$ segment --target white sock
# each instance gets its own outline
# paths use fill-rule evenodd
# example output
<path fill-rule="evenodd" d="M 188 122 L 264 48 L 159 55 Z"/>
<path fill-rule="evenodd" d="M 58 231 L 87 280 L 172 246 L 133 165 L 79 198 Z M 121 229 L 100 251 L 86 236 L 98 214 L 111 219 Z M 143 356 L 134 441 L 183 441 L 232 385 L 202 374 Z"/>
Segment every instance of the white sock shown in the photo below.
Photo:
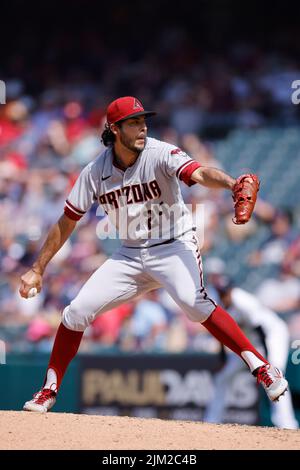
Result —
<path fill-rule="evenodd" d="M 51 368 L 49 368 L 47 372 L 47 377 L 46 382 L 43 388 L 51 389 L 52 390 L 56 391 L 57 387 L 57 376 L 55 371 Z"/>
<path fill-rule="evenodd" d="M 248 365 L 250 369 L 251 373 L 256 369 L 266 364 L 265 363 L 257 357 L 253 352 L 247 351 L 243 351 L 241 354 L 241 355 Z"/>

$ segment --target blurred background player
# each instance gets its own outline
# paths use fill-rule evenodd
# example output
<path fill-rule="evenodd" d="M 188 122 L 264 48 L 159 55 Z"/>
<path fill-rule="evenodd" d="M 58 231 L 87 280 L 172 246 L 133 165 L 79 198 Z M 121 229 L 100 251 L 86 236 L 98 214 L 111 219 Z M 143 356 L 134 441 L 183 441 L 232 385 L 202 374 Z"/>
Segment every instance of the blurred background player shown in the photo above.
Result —
<path fill-rule="evenodd" d="M 289 354 L 290 340 L 288 328 L 285 322 L 273 311 L 262 304 L 255 296 L 243 289 L 234 285 L 228 276 L 215 273 L 209 275 L 213 287 L 218 294 L 221 303 L 229 312 L 260 352 L 266 355 L 270 363 L 276 363 L 281 370 L 285 372 Z M 245 365 L 232 354 L 230 350 L 225 349 L 225 364 L 221 370 L 214 375 L 214 395 L 207 408 L 204 415 L 204 421 L 215 423 L 223 423 L 226 404 L 227 392 L 236 373 L 244 369 Z M 274 426 L 281 428 L 297 429 L 298 425 L 293 409 L 291 394 L 289 389 L 283 398 L 275 405 L 271 402 L 271 420 Z M 221 263 L 216 260 L 215 268 L 223 269 Z"/>

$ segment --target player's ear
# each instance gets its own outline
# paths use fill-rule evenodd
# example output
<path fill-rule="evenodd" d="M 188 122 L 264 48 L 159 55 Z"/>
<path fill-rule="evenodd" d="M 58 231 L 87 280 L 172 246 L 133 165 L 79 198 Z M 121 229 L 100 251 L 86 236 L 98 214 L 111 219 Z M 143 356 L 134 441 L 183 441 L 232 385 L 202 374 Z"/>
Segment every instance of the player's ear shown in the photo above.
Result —
<path fill-rule="evenodd" d="M 115 124 L 111 124 L 110 127 L 111 132 L 115 135 L 117 135 L 117 130 L 118 126 Z"/>

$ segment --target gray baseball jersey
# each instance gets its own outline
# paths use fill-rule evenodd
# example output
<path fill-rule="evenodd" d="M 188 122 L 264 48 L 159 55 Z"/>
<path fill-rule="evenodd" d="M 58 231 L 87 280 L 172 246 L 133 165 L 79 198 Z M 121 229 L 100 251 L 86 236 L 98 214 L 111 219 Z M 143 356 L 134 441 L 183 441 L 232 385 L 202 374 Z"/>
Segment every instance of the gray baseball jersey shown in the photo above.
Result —
<path fill-rule="evenodd" d="M 106 149 L 102 154 L 83 169 L 71 191 L 66 201 L 65 210 L 66 216 L 78 221 L 89 209 L 96 200 L 107 214 L 111 222 L 117 229 L 123 245 L 129 247 L 149 247 L 171 239 L 178 238 L 183 234 L 193 230 L 193 222 L 191 214 L 184 203 L 181 192 L 179 180 L 183 181 L 189 186 L 195 183 L 190 178 L 192 173 L 201 165 L 180 149 L 170 144 L 148 137 L 145 147 L 133 165 L 124 171 L 117 167 L 115 161 L 113 147 Z"/>
<path fill-rule="evenodd" d="M 208 297 L 204 288 L 201 257 L 193 227 L 192 216 L 183 201 L 179 183 L 179 179 L 191 186 L 191 175 L 200 165 L 179 149 L 171 145 L 148 137 L 145 148 L 141 153 L 135 163 L 124 171 L 116 166 L 113 149 L 109 148 L 84 168 L 66 200 L 65 210 L 66 216 L 78 221 L 97 199 L 103 209 L 118 227 L 123 243 L 120 248 L 95 271 L 82 287 L 77 296 L 63 311 L 63 324 L 71 330 L 82 331 L 99 315 L 150 290 L 164 287 L 192 321 L 205 321 L 217 305 Z"/>

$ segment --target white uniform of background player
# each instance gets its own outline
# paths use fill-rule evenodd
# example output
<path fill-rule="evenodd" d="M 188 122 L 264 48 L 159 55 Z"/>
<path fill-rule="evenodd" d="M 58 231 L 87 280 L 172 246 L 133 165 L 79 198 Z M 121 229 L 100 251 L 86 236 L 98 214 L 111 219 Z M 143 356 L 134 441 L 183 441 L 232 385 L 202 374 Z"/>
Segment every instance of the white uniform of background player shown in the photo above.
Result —
<path fill-rule="evenodd" d="M 263 354 L 264 344 L 257 330 L 262 330 L 267 351 L 267 357 L 270 363 L 276 363 L 281 370 L 285 371 L 289 354 L 290 344 L 288 327 L 284 321 L 274 312 L 265 306 L 254 296 L 245 290 L 238 287 L 222 286 L 222 293 L 226 291 L 226 296 L 231 302 L 226 302 L 226 306 L 231 315 L 239 325 L 246 333 L 258 350 Z M 226 362 L 222 370 L 215 375 L 215 391 L 214 396 L 207 408 L 204 417 L 204 421 L 215 423 L 221 423 L 224 417 L 224 413 L 226 406 L 226 394 L 236 373 L 245 368 L 244 364 L 233 354 L 228 350 L 226 353 Z M 289 389 L 283 398 L 277 404 L 271 403 L 271 419 L 273 424 L 280 428 L 298 429 L 298 423 L 295 417 L 292 404 L 291 395 Z"/>

